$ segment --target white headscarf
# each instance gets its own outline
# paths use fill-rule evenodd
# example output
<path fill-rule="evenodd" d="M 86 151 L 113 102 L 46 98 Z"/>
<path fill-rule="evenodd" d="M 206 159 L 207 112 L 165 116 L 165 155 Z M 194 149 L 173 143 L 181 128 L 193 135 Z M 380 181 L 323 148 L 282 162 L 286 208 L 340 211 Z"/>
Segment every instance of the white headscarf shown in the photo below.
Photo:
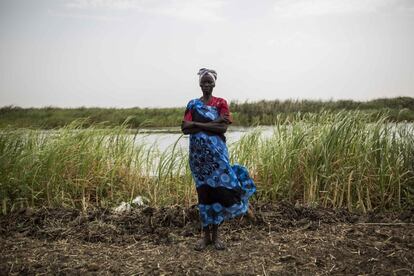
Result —
<path fill-rule="evenodd" d="M 201 68 L 198 73 L 199 77 L 199 83 L 200 83 L 203 76 L 207 74 L 211 76 L 214 82 L 214 84 L 217 79 L 217 74 L 215 70 L 213 70 L 205 68 Z"/>

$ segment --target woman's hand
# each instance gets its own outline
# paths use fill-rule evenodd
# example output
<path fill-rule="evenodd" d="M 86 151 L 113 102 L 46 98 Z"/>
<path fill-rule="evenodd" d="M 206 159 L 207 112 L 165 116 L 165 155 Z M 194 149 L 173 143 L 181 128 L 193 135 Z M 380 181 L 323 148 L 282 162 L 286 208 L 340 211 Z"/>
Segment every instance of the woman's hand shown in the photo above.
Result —
<path fill-rule="evenodd" d="M 189 129 L 194 127 L 195 126 L 193 121 L 182 121 L 181 129 L 183 130 L 184 129 Z"/>
<path fill-rule="evenodd" d="M 192 121 L 182 121 L 181 128 L 181 132 L 182 130 L 183 134 L 192 134 L 196 133 L 200 131 L 196 126 L 196 123 Z"/>
<path fill-rule="evenodd" d="M 212 122 L 218 123 L 222 123 L 231 124 L 231 122 L 229 116 L 223 115 L 225 116 L 222 116 Z"/>

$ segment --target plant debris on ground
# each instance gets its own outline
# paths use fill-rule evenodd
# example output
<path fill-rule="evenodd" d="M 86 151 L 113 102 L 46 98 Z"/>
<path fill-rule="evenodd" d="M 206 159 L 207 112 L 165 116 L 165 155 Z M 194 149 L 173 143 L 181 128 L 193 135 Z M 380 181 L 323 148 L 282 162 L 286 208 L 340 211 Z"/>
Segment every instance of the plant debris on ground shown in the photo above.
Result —
<path fill-rule="evenodd" d="M 0 275 L 31 275 L 42 274 L 65 275 L 69 274 L 88 275 L 112 274 L 165 275 L 218 275 L 293 275 L 297 274 L 316 275 L 414 275 L 414 209 L 397 212 L 357 214 L 342 210 L 298 206 L 285 202 L 275 204 L 257 204 L 253 206 L 256 218 L 252 220 L 245 217 L 237 218 L 221 225 L 222 237 L 227 246 L 225 251 L 216 251 L 212 246 L 201 252 L 194 251 L 193 246 L 201 236 L 197 207 L 174 206 L 161 208 L 141 207 L 118 215 L 107 209 L 96 209 L 83 212 L 75 209 L 55 208 L 27 209 L 0 216 Z"/>

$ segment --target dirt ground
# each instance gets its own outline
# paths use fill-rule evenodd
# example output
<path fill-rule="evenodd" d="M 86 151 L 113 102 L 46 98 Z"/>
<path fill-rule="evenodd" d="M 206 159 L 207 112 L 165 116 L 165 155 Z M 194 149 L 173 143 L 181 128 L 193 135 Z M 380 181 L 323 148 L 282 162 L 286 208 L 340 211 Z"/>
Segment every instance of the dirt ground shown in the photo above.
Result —
<path fill-rule="evenodd" d="M 414 275 L 414 209 L 398 213 L 371 213 L 363 215 L 353 214 L 343 210 L 303 207 L 283 202 L 278 204 L 254 205 L 256 222 L 243 217 L 225 223 L 221 228 L 227 249 L 223 251 L 216 251 L 212 246 L 201 252 L 193 251 L 193 245 L 201 237 L 197 207 L 185 208 L 178 206 L 159 209 L 144 207 L 119 215 L 103 209 L 83 213 L 70 209 L 54 209 L 24 210 L 0 217 L 0 275 L 39 275 L 43 274 L 64 275 L 103 275 L 107 274 L 170 275 L 297 275 Z"/>

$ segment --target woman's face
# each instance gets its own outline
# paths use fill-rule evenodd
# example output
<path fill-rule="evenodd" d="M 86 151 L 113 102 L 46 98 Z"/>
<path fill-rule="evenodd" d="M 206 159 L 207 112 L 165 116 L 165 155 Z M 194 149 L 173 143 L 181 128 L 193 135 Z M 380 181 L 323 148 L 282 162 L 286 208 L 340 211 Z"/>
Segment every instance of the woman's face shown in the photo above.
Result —
<path fill-rule="evenodd" d="M 202 91 L 204 95 L 211 95 L 214 87 L 215 87 L 215 83 L 213 77 L 207 74 L 201 78 L 200 85 Z"/>

